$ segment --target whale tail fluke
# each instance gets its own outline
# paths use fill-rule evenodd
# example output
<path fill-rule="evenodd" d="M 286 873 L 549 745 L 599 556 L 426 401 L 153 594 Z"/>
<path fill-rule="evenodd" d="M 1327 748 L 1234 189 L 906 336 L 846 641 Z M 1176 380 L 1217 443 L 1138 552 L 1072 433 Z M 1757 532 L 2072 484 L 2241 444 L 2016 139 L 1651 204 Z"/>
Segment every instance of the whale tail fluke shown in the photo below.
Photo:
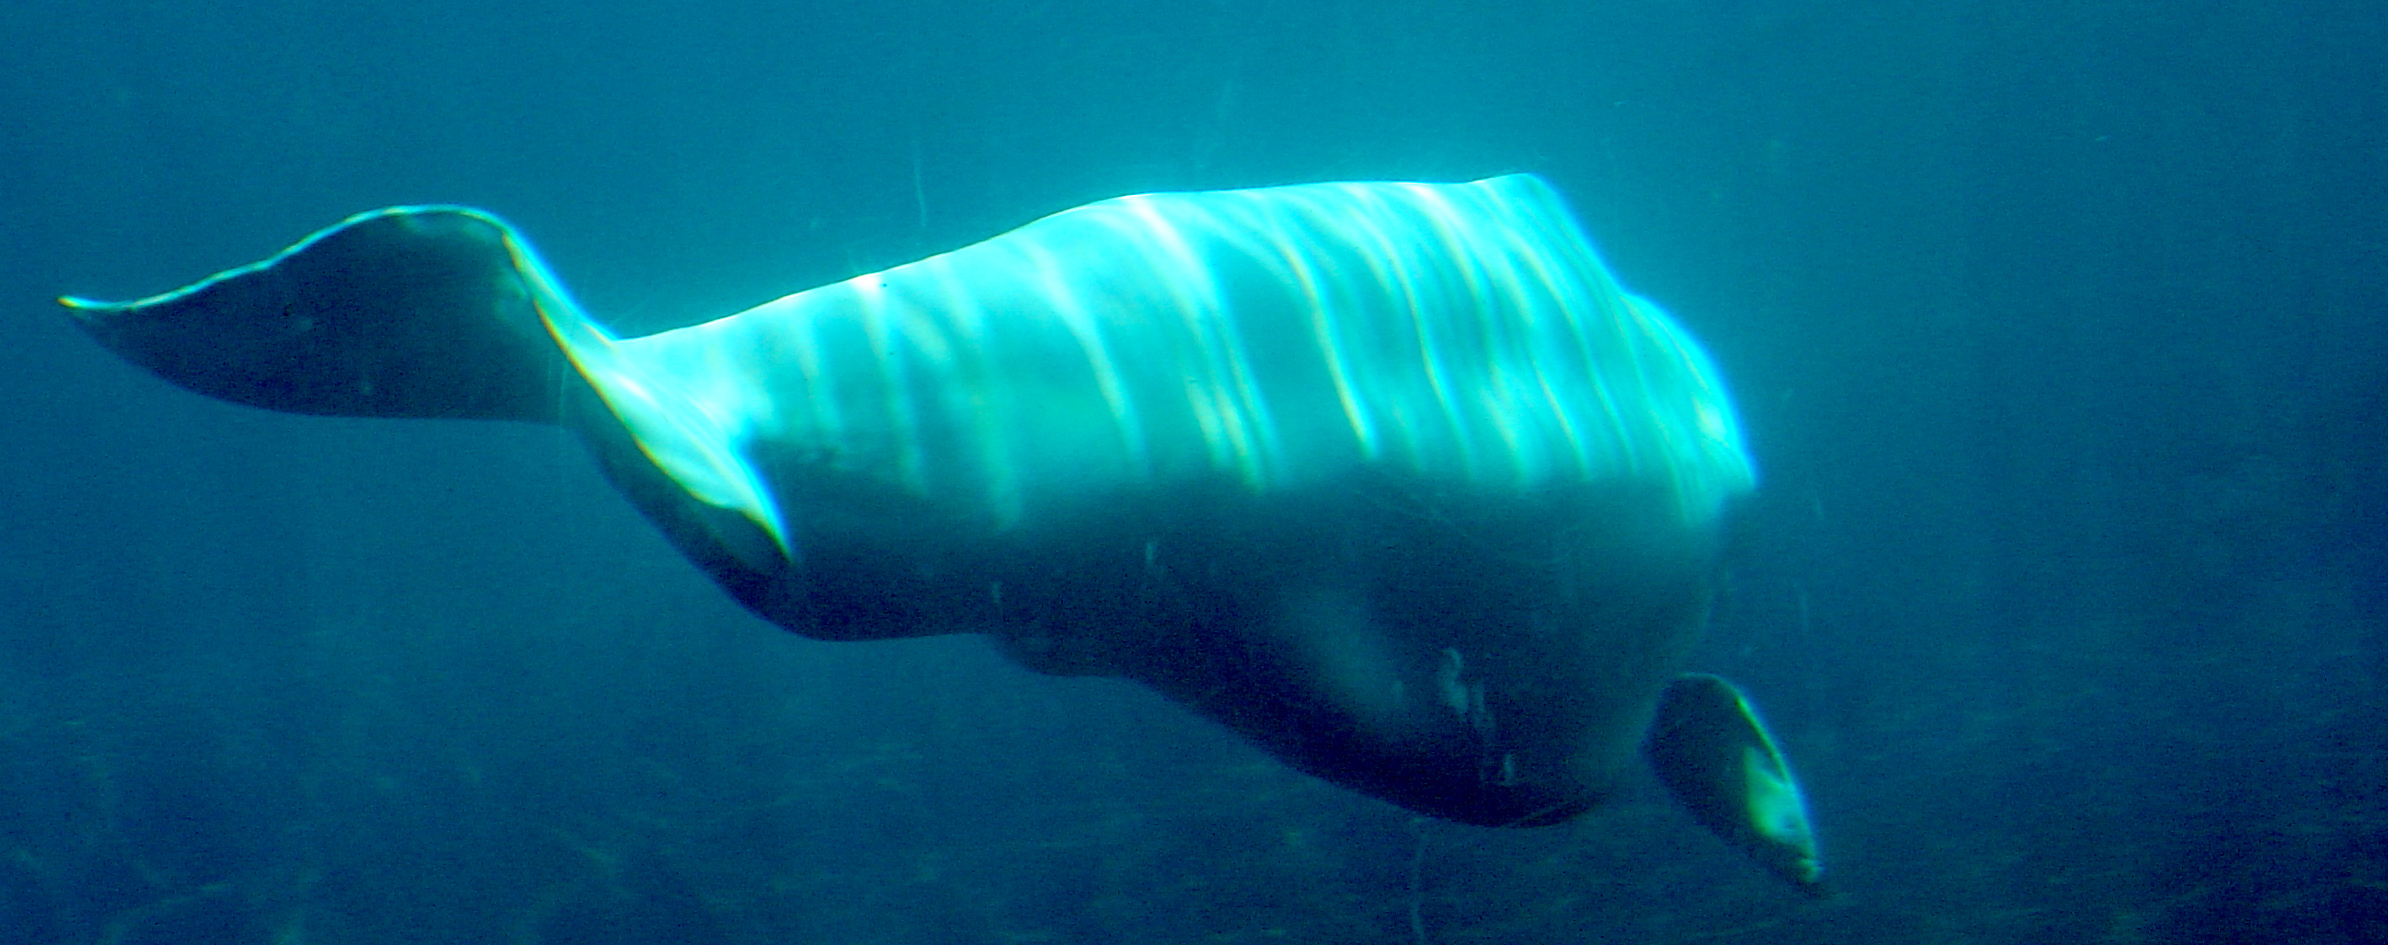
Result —
<path fill-rule="evenodd" d="M 1823 895 L 1821 861 L 1803 796 L 1784 759 L 1746 698 L 1731 683 L 1710 674 L 1686 674 L 1672 681 L 1663 693 L 1645 750 L 1661 781 L 1693 817 L 1727 842 L 1810 894 Z"/>
<path fill-rule="evenodd" d="M 262 261 L 220 273 L 181 289 L 125 303 L 60 298 L 85 331 L 120 356 L 183 388 L 230 402 L 301 414 L 368 417 L 520 420 L 563 424 L 581 434 L 607 475 L 690 557 L 740 600 L 772 619 L 799 625 L 791 590 L 792 553 L 768 505 L 744 493 L 694 492 L 672 473 L 694 462 L 728 463 L 718 453 L 689 445 L 684 423 L 650 422 L 643 434 L 629 428 L 588 378 L 589 369 L 612 381 L 624 407 L 673 420 L 610 334 L 574 305 L 525 240 L 493 215 L 463 206 L 397 206 L 349 217 Z M 657 466 L 658 456 L 680 460 L 671 470 Z"/>
<path fill-rule="evenodd" d="M 182 289 L 135 301 L 112 303 L 69 297 L 60 300 L 88 333 L 121 356 L 182 387 L 223 400 L 288 412 L 343 416 L 473 418 L 558 422 L 569 366 L 541 315 L 586 323 L 520 239 L 502 221 L 466 207 L 393 207 L 351 217 L 263 261 L 221 273 Z"/>

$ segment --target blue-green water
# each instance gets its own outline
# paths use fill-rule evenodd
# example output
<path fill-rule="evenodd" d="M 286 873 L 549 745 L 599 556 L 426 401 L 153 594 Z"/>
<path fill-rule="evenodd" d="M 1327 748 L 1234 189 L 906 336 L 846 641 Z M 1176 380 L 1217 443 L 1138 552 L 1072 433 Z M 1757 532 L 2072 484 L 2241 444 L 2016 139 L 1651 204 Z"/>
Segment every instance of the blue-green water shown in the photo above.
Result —
<path fill-rule="evenodd" d="M 0 7 L 0 540 L 0 942 L 448 942 L 2368 942 L 2388 939 L 2388 65 L 2388 8 L 2369 2 L 2252 3 L 1359 2 L 676 4 L 27 3 Z M 476 203 L 521 224 L 591 310 L 634 332 L 680 324 L 987 236 L 1050 211 L 1117 193 L 1360 178 L 1456 179 L 1539 171 L 1566 192 L 1622 276 L 1702 336 L 1738 392 L 1766 488 L 1699 667 L 1731 674 L 1757 696 L 1806 780 L 1840 895 L 1806 902 L 1724 850 L 1647 784 L 1570 827 L 1509 833 L 1433 823 L 1303 777 L 1126 683 L 1032 677 L 967 637 L 844 646 L 796 639 L 740 612 L 636 518 L 562 431 L 495 424 L 374 422 L 269 415 L 186 395 L 111 359 L 49 307 L 57 293 L 129 298 L 258 258 L 347 213 L 397 202 Z"/>

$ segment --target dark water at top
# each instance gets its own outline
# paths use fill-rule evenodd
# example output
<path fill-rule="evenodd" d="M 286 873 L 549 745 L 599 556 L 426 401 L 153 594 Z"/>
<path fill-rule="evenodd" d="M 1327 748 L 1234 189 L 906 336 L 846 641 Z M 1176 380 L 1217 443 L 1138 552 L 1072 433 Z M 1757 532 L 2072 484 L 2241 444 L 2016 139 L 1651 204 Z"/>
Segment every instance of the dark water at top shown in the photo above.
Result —
<path fill-rule="evenodd" d="M 0 542 L 0 942 L 444 942 L 2377 942 L 2388 936 L 2388 11 L 2374 2 L 1559 3 L 1211 0 L 1177 3 L 33 3 L 0 8 Z M 144 295 L 262 255 L 349 212 L 406 201 L 481 204 L 524 226 L 592 310 L 635 332 L 711 318 L 789 291 L 962 244 L 1069 205 L 1120 193 L 1348 178 L 1454 179 L 1538 170 L 1565 190 L 1628 283 L 1671 306 L 1715 351 L 1742 402 L 1767 491 L 1700 667 L 1733 674 L 1760 699 L 1807 780 L 1841 895 L 1806 903 L 1724 851 L 1649 787 L 1569 828 L 1503 833 L 1428 822 L 1299 776 L 1125 683 L 1031 677 L 966 638 L 852 646 L 801 641 L 742 614 L 666 548 L 554 429 L 282 417 L 201 400 L 119 365 L 46 309 L 53 294 Z"/>

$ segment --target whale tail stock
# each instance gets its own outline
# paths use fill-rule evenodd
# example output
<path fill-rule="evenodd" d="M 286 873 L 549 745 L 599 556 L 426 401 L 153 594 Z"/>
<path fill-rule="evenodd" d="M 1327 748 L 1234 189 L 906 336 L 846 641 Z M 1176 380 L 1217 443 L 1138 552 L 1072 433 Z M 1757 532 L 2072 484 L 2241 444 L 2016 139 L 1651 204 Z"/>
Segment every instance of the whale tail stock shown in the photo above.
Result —
<path fill-rule="evenodd" d="M 126 303 L 60 298 L 82 328 L 111 351 L 176 385 L 220 400 L 286 412 L 330 416 L 512 420 L 561 424 L 579 432 L 609 479 L 687 556 L 734 597 L 770 620 L 801 627 L 800 603 L 790 598 L 792 560 L 776 540 L 744 516 L 697 499 L 655 464 L 566 352 L 601 358 L 614 339 L 573 303 L 531 248 L 501 220 L 473 208 L 431 205 L 392 207 L 351 216 L 262 261 L 220 273 L 184 288 Z"/>
<path fill-rule="evenodd" d="M 222 400 L 288 412 L 337 416 L 502 419 L 559 423 L 571 369 L 541 314 L 584 321 L 530 252 L 502 222 L 470 208 L 428 206 L 391 208 L 353 216 L 261 262 L 223 272 L 186 288 L 130 302 L 108 303 L 73 297 L 60 298 L 84 330 L 116 354 L 179 386 Z"/>

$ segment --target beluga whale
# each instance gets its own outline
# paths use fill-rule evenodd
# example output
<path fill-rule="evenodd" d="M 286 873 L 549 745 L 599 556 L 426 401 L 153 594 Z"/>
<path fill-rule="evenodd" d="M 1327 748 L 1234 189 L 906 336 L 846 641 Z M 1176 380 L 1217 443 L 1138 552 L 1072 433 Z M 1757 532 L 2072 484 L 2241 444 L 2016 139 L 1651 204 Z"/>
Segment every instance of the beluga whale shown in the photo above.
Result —
<path fill-rule="evenodd" d="M 84 330 L 119 356 L 193 392 L 273 410 L 322 415 L 533 421 L 576 430 L 611 481 L 696 565 L 755 615 L 825 641 L 983 633 L 1014 661 L 1042 673 L 1126 677 L 1226 727 L 1292 767 L 1416 812 L 1467 824 L 1523 827 L 1563 823 L 1615 796 L 1643 763 L 1700 824 L 1798 887 L 1817 889 L 1823 869 L 1800 786 L 1747 698 L 1723 678 L 1683 671 L 1717 594 L 1727 533 L 1757 484 L 1735 412 L 1713 361 L 1667 311 L 1621 286 L 1551 186 L 1524 174 L 1461 183 L 1348 182 L 1120 197 L 1062 211 L 960 249 L 785 296 L 716 321 L 624 338 L 586 314 L 522 235 L 494 214 L 457 205 L 400 206 L 354 215 L 266 259 L 139 301 L 60 300 Z"/>

